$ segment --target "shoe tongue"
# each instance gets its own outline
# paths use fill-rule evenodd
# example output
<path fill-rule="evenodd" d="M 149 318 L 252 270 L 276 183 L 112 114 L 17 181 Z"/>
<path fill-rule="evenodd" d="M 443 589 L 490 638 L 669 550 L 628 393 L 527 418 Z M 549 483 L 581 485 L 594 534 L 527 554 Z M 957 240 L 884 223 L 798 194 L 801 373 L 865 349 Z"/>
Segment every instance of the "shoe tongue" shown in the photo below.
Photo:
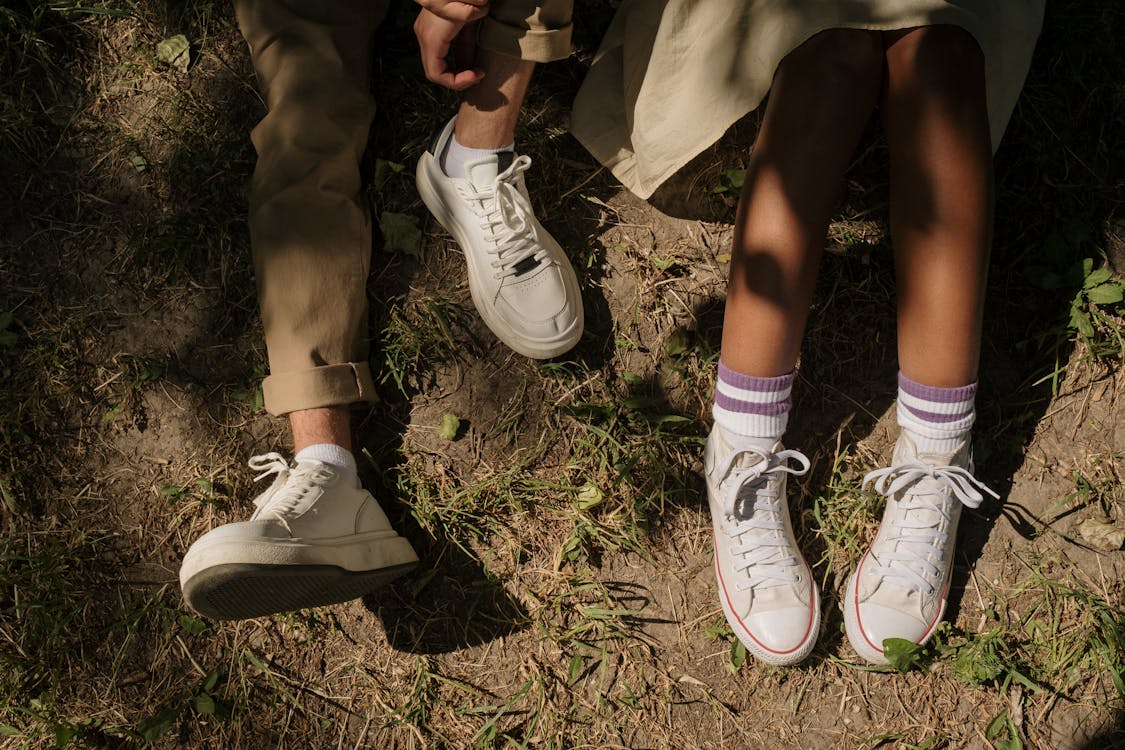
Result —
<path fill-rule="evenodd" d="M 934 451 L 922 452 L 908 434 L 903 434 L 896 444 L 892 464 L 897 465 L 914 463 L 932 467 L 957 466 L 964 466 L 967 462 L 967 452 L 968 444 L 967 440 L 960 441 L 955 448 L 947 452 L 938 452 Z"/>
<path fill-rule="evenodd" d="M 749 451 L 744 451 L 737 456 L 730 466 L 734 469 L 750 469 L 759 466 L 765 462 L 765 457 L 755 452 Z"/>
<path fill-rule="evenodd" d="M 498 176 L 510 167 L 516 157 L 512 151 L 505 151 L 470 163 L 466 164 L 465 169 L 468 180 L 474 187 L 479 188 L 489 187 L 495 183 Z"/>

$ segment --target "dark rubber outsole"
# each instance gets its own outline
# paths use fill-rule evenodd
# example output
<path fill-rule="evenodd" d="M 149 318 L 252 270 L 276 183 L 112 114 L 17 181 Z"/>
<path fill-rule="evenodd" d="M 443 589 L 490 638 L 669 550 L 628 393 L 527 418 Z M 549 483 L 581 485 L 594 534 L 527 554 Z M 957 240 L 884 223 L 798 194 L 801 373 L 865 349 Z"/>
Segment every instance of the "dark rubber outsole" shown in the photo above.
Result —
<path fill-rule="evenodd" d="M 198 573 L 186 582 L 183 588 L 184 598 L 195 611 L 212 618 L 224 620 L 247 619 L 278 613 L 344 602 L 359 598 L 384 586 L 416 566 L 416 561 L 371 571 L 350 571 L 334 566 L 308 565 L 262 565 L 239 563 L 216 565 Z"/>

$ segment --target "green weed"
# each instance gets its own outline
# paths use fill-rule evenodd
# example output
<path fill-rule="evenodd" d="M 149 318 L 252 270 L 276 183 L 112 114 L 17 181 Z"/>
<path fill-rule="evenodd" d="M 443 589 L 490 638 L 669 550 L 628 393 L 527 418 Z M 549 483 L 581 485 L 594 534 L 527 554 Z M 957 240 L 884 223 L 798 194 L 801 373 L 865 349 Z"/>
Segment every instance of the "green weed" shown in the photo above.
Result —
<path fill-rule="evenodd" d="M 572 464 L 585 467 L 580 492 L 586 492 L 585 500 L 579 499 L 574 529 L 563 549 L 562 558 L 572 561 L 596 549 L 628 549 L 643 551 L 640 535 L 648 530 L 653 519 L 660 516 L 669 502 L 679 500 L 695 490 L 695 476 L 681 468 L 689 464 L 688 457 L 700 449 L 704 441 L 697 433 L 694 421 L 686 417 L 668 413 L 662 399 L 637 393 L 618 400 L 579 402 L 563 409 L 581 433 L 574 445 Z"/>
<path fill-rule="evenodd" d="M 453 334 L 453 327 L 460 325 L 463 311 L 444 298 L 432 295 L 412 298 L 398 297 L 389 301 L 378 325 L 379 341 L 377 356 L 381 356 L 382 361 L 371 363 L 376 372 L 382 372 L 381 383 L 392 381 L 402 394 L 407 394 L 407 383 L 425 363 L 451 356 L 460 348 Z"/>
<path fill-rule="evenodd" d="M 851 475 L 849 451 L 845 448 L 835 456 L 824 491 L 813 497 L 812 514 L 815 521 L 811 526 L 824 543 L 824 551 L 816 566 L 825 570 L 825 578 L 821 581 L 826 584 L 833 571 L 848 570 L 854 567 L 865 552 L 870 530 L 876 521 L 883 502 L 882 498 L 876 493 L 863 490 Z"/>

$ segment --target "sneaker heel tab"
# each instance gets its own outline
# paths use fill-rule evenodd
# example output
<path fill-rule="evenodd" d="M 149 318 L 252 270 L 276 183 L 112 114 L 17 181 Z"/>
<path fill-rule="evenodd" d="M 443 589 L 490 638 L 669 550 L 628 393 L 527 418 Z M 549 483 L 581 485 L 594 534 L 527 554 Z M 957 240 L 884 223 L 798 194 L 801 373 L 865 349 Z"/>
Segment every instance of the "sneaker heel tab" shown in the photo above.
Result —
<path fill-rule="evenodd" d="M 432 155 L 435 159 L 439 157 L 439 146 L 442 141 L 442 137 L 445 133 L 447 128 L 451 128 L 452 120 L 441 123 L 433 130 L 427 146 L 426 151 Z"/>

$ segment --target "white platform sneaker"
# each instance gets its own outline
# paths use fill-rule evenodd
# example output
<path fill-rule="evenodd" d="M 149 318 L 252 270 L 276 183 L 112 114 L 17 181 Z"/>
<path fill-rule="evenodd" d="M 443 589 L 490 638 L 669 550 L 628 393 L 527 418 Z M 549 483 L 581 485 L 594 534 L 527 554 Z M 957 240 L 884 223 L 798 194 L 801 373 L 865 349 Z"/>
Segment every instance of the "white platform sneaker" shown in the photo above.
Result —
<path fill-rule="evenodd" d="M 516 352 L 535 359 L 545 359 L 565 353 L 577 343 L 582 334 L 584 318 L 580 290 L 576 275 L 564 251 L 534 216 L 522 174 L 531 166 L 530 157 L 505 153 L 466 164 L 467 180 L 445 176 L 438 159 L 454 130 L 451 119 L 419 161 L 416 172 L 416 184 L 423 201 L 440 224 L 453 236 L 465 255 L 472 299 L 481 317 L 497 337 Z"/>
<path fill-rule="evenodd" d="M 315 461 L 303 461 L 292 467 L 280 454 L 272 453 L 251 458 L 250 467 L 261 472 L 257 479 L 276 474 L 273 484 L 254 501 L 257 509 L 249 521 L 218 526 L 197 540 L 187 551 L 180 570 L 180 580 L 185 600 L 197 612 L 216 619 L 241 619 L 347 601 L 371 593 L 413 567 L 418 559 L 410 544 L 391 528 L 385 515 L 369 492 L 342 479 L 331 466 Z"/>
<path fill-rule="evenodd" d="M 820 627 L 820 598 L 811 570 L 796 545 L 786 499 L 787 474 L 804 475 L 809 469 L 809 459 L 797 450 L 783 450 L 780 442 L 768 453 L 733 448 L 717 425 L 712 430 L 705 449 L 704 469 L 714 533 L 715 567 L 720 601 L 729 624 L 750 653 L 763 662 L 774 665 L 793 665 L 810 655 Z M 788 467 L 788 460 L 796 461 L 798 468 Z"/>
<path fill-rule="evenodd" d="M 865 476 L 864 485 L 873 481 L 875 490 L 887 498 L 882 522 L 874 542 L 848 581 L 844 603 L 845 628 L 848 639 L 859 655 L 872 663 L 888 663 L 882 647 L 884 639 L 899 638 L 922 644 L 929 640 L 945 612 L 950 585 L 957 528 L 962 505 L 975 509 L 984 500 L 981 491 L 999 497 L 972 476 L 971 443 L 967 437 L 954 452 L 942 455 L 920 454 L 910 437 L 903 432 L 896 443 L 890 467 L 874 470 Z"/>

